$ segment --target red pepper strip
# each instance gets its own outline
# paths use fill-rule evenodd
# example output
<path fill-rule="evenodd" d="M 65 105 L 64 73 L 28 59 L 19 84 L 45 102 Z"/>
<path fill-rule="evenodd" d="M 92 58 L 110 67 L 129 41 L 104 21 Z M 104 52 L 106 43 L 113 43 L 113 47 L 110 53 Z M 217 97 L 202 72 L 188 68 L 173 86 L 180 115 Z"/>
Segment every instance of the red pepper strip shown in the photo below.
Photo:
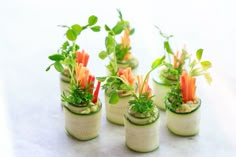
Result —
<path fill-rule="evenodd" d="M 97 102 L 98 98 L 99 91 L 101 82 L 98 82 L 96 89 L 94 93 L 94 96 L 92 102 L 95 103 Z"/>

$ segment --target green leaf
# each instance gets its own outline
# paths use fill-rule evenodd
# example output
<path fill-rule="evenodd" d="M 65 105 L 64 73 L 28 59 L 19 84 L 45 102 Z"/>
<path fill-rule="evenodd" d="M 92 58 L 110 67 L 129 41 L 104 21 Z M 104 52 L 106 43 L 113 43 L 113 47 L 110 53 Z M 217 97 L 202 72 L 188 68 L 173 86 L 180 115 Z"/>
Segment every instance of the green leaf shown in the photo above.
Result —
<path fill-rule="evenodd" d="M 205 75 L 207 71 L 206 70 L 210 67 L 206 68 L 201 68 L 203 67 L 199 68 L 196 68 L 192 70 L 191 75 L 192 76 L 196 76 Z"/>
<path fill-rule="evenodd" d="M 65 41 L 62 46 L 62 49 L 66 49 L 69 45 L 69 42 L 67 41 Z"/>
<path fill-rule="evenodd" d="M 75 31 L 78 36 L 82 30 L 82 27 L 80 25 L 76 24 L 72 25 L 72 28 L 74 31 L 74 33 Z"/>
<path fill-rule="evenodd" d="M 111 31 L 111 30 L 105 23 L 105 30 L 107 31 Z"/>
<path fill-rule="evenodd" d="M 164 48 L 166 49 L 167 53 L 172 54 L 174 54 L 170 46 L 168 41 L 164 41 Z"/>
<path fill-rule="evenodd" d="M 107 80 L 107 82 L 112 82 L 116 80 L 115 78 L 111 77 L 110 76 Z"/>
<path fill-rule="evenodd" d="M 123 17 L 121 12 L 120 9 L 117 9 L 117 11 L 119 15 L 120 20 L 123 20 Z"/>
<path fill-rule="evenodd" d="M 105 81 L 107 77 L 96 77 L 97 80 L 101 82 L 104 82 Z"/>
<path fill-rule="evenodd" d="M 99 58 L 101 59 L 105 59 L 108 55 L 106 51 L 101 51 L 99 54 Z"/>
<path fill-rule="evenodd" d="M 46 70 L 47 71 L 49 71 L 51 67 L 51 65 L 47 67 Z"/>
<path fill-rule="evenodd" d="M 200 61 L 202 57 L 203 49 L 198 49 L 196 53 L 196 56 L 199 61 Z"/>
<path fill-rule="evenodd" d="M 95 32 L 99 32 L 100 30 L 100 26 L 95 26 L 91 27 L 91 31 L 92 30 Z"/>
<path fill-rule="evenodd" d="M 205 69 L 207 69 L 211 67 L 211 62 L 209 61 L 204 61 L 200 62 L 202 67 Z"/>
<path fill-rule="evenodd" d="M 116 42 L 114 38 L 110 35 L 108 35 L 105 40 L 105 42 L 106 48 L 111 47 L 115 47 Z"/>
<path fill-rule="evenodd" d="M 75 49 L 76 51 L 80 49 L 80 47 L 77 43 L 75 46 Z"/>
<path fill-rule="evenodd" d="M 112 30 L 115 34 L 116 35 L 120 34 L 123 30 L 124 29 L 124 25 L 123 22 L 118 22 L 112 29 Z"/>
<path fill-rule="evenodd" d="M 62 65 L 59 61 L 56 61 L 54 64 L 55 69 L 59 72 L 63 72 L 64 70 L 63 66 Z"/>
<path fill-rule="evenodd" d="M 158 58 L 152 63 L 151 68 L 153 71 L 155 69 L 162 64 L 165 58 L 165 56 L 161 57 L 163 58 Z"/>
<path fill-rule="evenodd" d="M 209 84 L 211 84 L 212 80 L 213 80 L 210 74 L 209 73 L 205 73 L 207 74 L 204 74 L 204 76 L 206 80 L 208 83 Z"/>
<path fill-rule="evenodd" d="M 114 52 L 115 52 L 115 47 L 111 46 L 107 47 L 107 54 L 109 55 Z"/>
<path fill-rule="evenodd" d="M 133 89 L 132 86 L 130 86 L 126 84 L 122 84 L 120 87 L 122 90 L 129 91 Z"/>
<path fill-rule="evenodd" d="M 190 67 L 192 67 L 192 68 L 198 64 L 199 63 L 195 60 L 194 60 L 190 63 Z"/>
<path fill-rule="evenodd" d="M 64 60 L 64 56 L 60 54 L 52 54 L 54 55 L 50 55 L 48 58 L 53 61 L 57 61 Z"/>
<path fill-rule="evenodd" d="M 133 35 L 135 31 L 134 27 L 133 29 L 130 30 L 129 35 Z"/>
<path fill-rule="evenodd" d="M 66 35 L 67 39 L 71 41 L 75 41 L 77 39 L 77 35 L 75 31 L 71 29 L 68 29 L 66 33 Z"/>
<path fill-rule="evenodd" d="M 89 17 L 88 21 L 88 25 L 91 26 L 97 23 L 98 19 L 95 15 L 93 15 Z"/>
<path fill-rule="evenodd" d="M 113 93 L 112 91 L 110 96 L 109 103 L 111 104 L 115 104 L 119 101 L 119 97 L 117 92 L 115 90 Z"/>
<path fill-rule="evenodd" d="M 58 27 L 67 28 L 69 29 L 70 27 L 66 25 L 58 25 Z"/>

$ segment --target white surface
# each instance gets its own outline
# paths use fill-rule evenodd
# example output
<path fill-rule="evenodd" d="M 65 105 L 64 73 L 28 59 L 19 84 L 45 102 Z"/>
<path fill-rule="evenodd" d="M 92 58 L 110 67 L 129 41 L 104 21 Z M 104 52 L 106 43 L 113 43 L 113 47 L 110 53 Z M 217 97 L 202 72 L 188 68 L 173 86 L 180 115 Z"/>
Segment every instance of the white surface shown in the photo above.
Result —
<path fill-rule="evenodd" d="M 236 126 L 235 102 L 236 90 L 235 80 L 236 80 L 235 66 L 236 20 L 235 2 L 231 0 L 198 0 L 160 1 L 152 0 L 148 1 L 106 0 L 83 1 L 73 0 L 40 0 L 36 1 L 24 0 L 9 0 L 0 2 L 0 17 L 1 21 L 0 30 L 0 67 L 2 82 L 5 88 L 0 96 L 1 100 L 6 100 L 0 106 L 1 114 L 3 111 L 5 116 L 1 116 L 0 135 L 7 138 L 0 139 L 1 143 L 10 144 L 8 148 L 0 151 L 0 157 L 10 156 L 11 152 L 16 157 L 32 156 L 36 157 L 49 156 L 119 156 L 194 156 L 235 156 L 236 142 L 235 130 Z M 65 134 L 63 121 L 63 113 L 60 107 L 59 75 L 53 70 L 47 73 L 44 70 L 50 62 L 46 57 L 55 52 L 64 40 L 63 36 L 64 30 L 56 26 L 62 24 L 86 23 L 88 16 L 94 14 L 98 15 L 100 24 L 108 23 L 110 25 L 114 25 L 117 19 L 116 8 L 120 8 L 125 16 L 136 29 L 136 33 L 131 39 L 134 53 L 140 61 L 139 72 L 145 72 L 150 65 L 150 61 L 155 57 L 161 56 L 163 51 L 162 40 L 153 24 L 157 25 L 162 28 L 164 32 L 176 35 L 171 41 L 175 45 L 174 49 L 180 49 L 183 44 L 187 44 L 187 48 L 194 53 L 197 48 L 204 48 L 205 52 L 204 57 L 211 60 L 214 66 L 211 72 L 214 78 L 213 86 L 208 86 L 199 78 L 198 83 L 198 94 L 203 101 L 200 134 L 194 137 L 184 138 L 175 136 L 169 133 L 165 125 L 165 115 L 161 112 L 160 148 L 154 152 L 146 154 L 137 154 L 127 149 L 124 142 L 124 128 L 108 123 L 105 118 L 105 107 L 103 107 L 102 124 L 99 137 L 91 141 L 85 142 L 80 142 L 72 139 Z M 98 59 L 97 53 L 104 48 L 104 33 L 93 34 L 86 30 L 79 41 L 80 45 L 92 55 L 88 67 L 98 76 L 105 74 L 104 62 Z M 102 91 L 100 96 L 104 102 Z"/>

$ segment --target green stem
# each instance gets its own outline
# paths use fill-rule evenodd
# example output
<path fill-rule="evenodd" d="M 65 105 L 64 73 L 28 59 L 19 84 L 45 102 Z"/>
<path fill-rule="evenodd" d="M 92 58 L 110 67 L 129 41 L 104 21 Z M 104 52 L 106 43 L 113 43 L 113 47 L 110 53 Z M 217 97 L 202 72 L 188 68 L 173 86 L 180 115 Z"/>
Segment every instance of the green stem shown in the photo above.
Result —
<path fill-rule="evenodd" d="M 169 52 L 168 55 L 169 62 L 171 65 L 171 60 Z"/>

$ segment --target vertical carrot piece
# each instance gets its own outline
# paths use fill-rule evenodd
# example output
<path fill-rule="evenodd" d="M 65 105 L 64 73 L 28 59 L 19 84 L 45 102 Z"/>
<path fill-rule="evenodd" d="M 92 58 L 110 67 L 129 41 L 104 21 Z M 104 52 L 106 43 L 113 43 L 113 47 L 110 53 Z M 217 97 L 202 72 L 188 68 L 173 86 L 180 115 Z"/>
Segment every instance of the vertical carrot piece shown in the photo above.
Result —
<path fill-rule="evenodd" d="M 177 62 L 178 64 L 178 59 L 179 51 L 177 51 L 177 52 L 174 56 L 174 63 L 173 64 L 174 68 L 178 68 Z"/>
<path fill-rule="evenodd" d="M 89 59 L 89 55 L 86 53 L 82 54 L 84 55 L 83 58 L 82 62 L 85 67 L 86 67 Z"/>
<path fill-rule="evenodd" d="M 192 77 L 192 83 L 191 81 L 192 87 L 191 98 L 193 102 L 195 99 L 195 94 L 196 88 L 195 81 L 196 83 L 196 78 Z"/>
<path fill-rule="evenodd" d="M 144 85 L 144 92 L 148 92 L 149 85 L 148 84 L 149 76 L 148 74 L 147 78 L 144 83 L 145 87 Z"/>
<path fill-rule="evenodd" d="M 82 84 L 84 88 L 87 86 L 87 82 L 89 75 L 89 71 L 86 67 L 85 70 L 84 75 L 82 80 Z"/>
<path fill-rule="evenodd" d="M 190 76 L 188 76 L 188 80 L 187 85 L 188 89 L 187 87 L 188 98 L 187 96 L 187 101 L 191 101 L 192 99 L 192 77 Z"/>
<path fill-rule="evenodd" d="M 187 96 L 186 92 L 188 91 L 186 91 L 187 87 L 186 83 L 187 81 L 186 82 L 187 77 L 187 73 L 184 71 L 183 71 L 181 76 L 180 79 L 181 82 L 180 83 L 182 93 L 183 101 L 186 102 Z"/>
<path fill-rule="evenodd" d="M 82 53 L 78 51 L 76 53 L 76 62 L 79 63 L 77 64 L 82 63 Z"/>
<path fill-rule="evenodd" d="M 97 86 L 94 92 L 93 97 L 94 95 L 92 102 L 95 103 L 97 102 L 98 98 L 99 91 L 101 82 L 99 82 L 98 81 Z"/>
<path fill-rule="evenodd" d="M 82 88 L 83 86 L 83 81 L 85 70 L 86 70 L 85 67 L 82 67 L 80 71 L 78 81 L 81 86 Z"/>
<path fill-rule="evenodd" d="M 134 81 L 134 79 L 132 75 L 131 68 L 128 68 L 128 80 L 131 85 L 133 85 Z"/>
<path fill-rule="evenodd" d="M 79 82 L 80 72 L 83 65 L 81 64 L 80 64 L 76 67 L 75 72 L 76 70 L 76 75 L 77 85 Z"/>

